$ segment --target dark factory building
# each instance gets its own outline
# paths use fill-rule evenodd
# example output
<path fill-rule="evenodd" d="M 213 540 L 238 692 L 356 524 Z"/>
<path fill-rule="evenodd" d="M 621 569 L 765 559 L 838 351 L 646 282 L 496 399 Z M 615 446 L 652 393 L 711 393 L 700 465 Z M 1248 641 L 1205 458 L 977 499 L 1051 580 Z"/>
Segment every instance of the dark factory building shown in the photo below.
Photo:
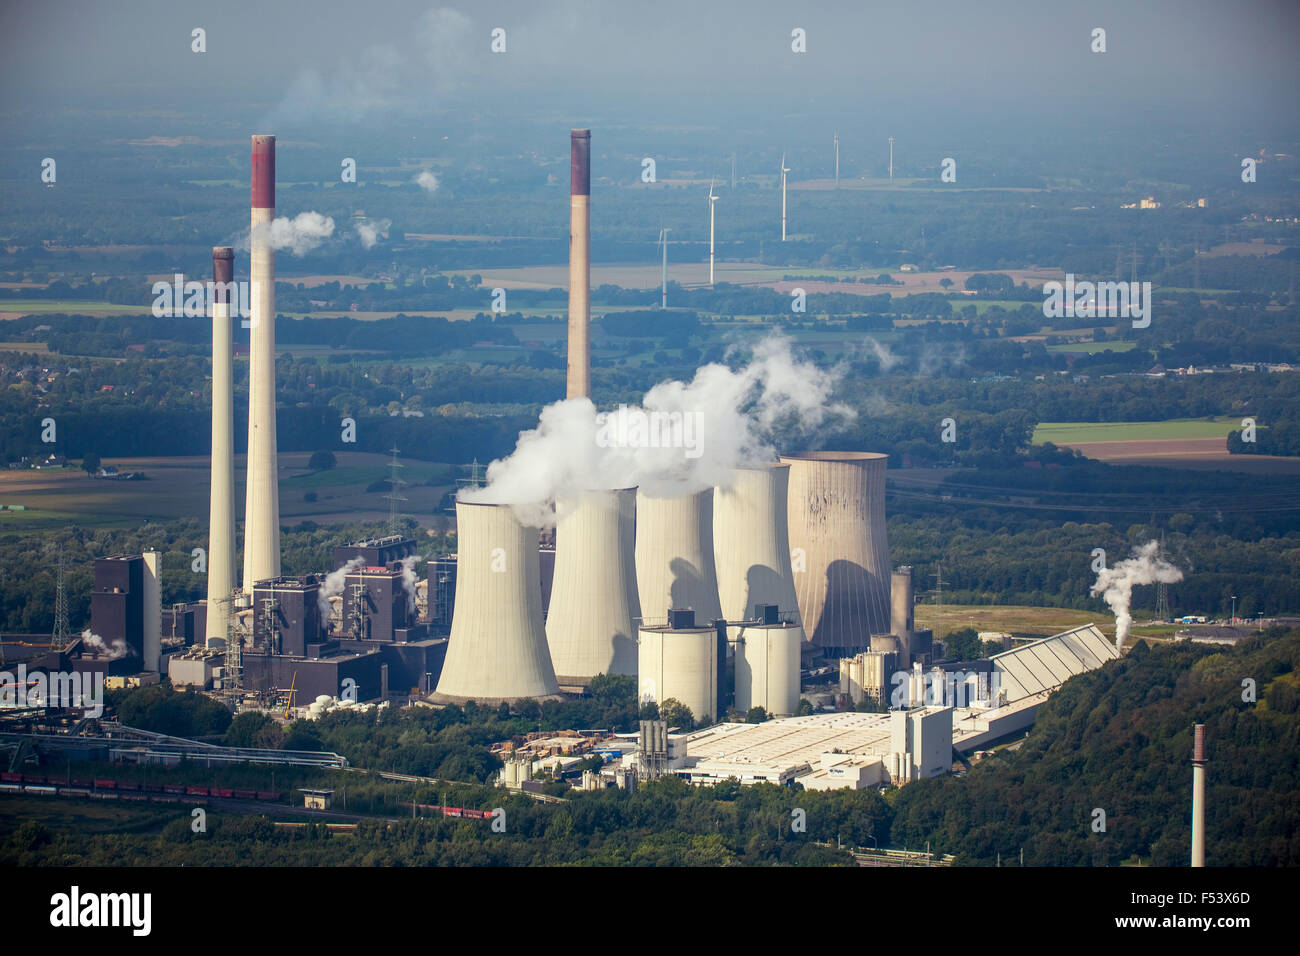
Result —
<path fill-rule="evenodd" d="M 438 638 L 399 643 L 388 643 L 360 642 L 344 640 L 336 642 L 340 650 L 358 652 L 379 649 L 382 662 L 388 667 L 388 687 L 390 694 L 424 696 L 433 692 L 440 677 L 448 643 L 446 638 Z"/>
<path fill-rule="evenodd" d="M 144 601 L 144 560 L 142 555 L 117 555 L 96 559 L 94 563 L 94 584 L 91 596 L 91 631 L 100 636 L 111 647 L 115 641 L 124 641 L 128 649 L 128 657 L 135 658 L 129 672 L 139 671 L 143 655 Z"/>
<path fill-rule="evenodd" d="M 283 577 L 257 583 L 253 589 L 253 642 L 255 647 L 276 654 L 301 657 L 305 655 L 308 645 L 319 643 L 322 636 L 322 621 L 318 601 L 320 582 L 313 574 L 301 578 Z"/>
<path fill-rule="evenodd" d="M 407 628 L 415 622 L 411 607 L 412 600 L 403 585 L 402 570 L 367 565 L 346 574 L 342 598 L 341 620 L 336 635 L 340 639 L 389 642 L 395 640 L 395 630 Z"/>
<path fill-rule="evenodd" d="M 204 642 L 206 626 L 206 600 L 162 609 L 160 634 L 163 641 L 183 641 L 186 646 Z"/>
<path fill-rule="evenodd" d="M 457 568 L 457 558 L 453 556 L 442 556 L 429 561 L 427 567 L 427 589 L 428 623 L 432 632 L 436 634 L 447 634 L 451 626 L 454 609 Z"/>
<path fill-rule="evenodd" d="M 336 547 L 333 552 L 335 569 L 342 568 L 355 558 L 362 558 L 364 567 L 382 567 L 416 554 L 417 540 L 397 535 L 389 536 L 366 540 L 350 545 Z"/>
<path fill-rule="evenodd" d="M 270 655 L 262 651 L 244 651 L 242 658 L 244 688 L 251 690 L 286 689 L 292 686 L 295 691 L 295 704 L 308 705 L 320 695 L 343 699 L 349 692 L 348 680 L 355 682 L 355 698 L 358 703 L 378 699 L 383 691 L 383 661 L 377 646 L 358 651 L 342 648 L 333 643 L 312 645 L 315 656 Z"/>

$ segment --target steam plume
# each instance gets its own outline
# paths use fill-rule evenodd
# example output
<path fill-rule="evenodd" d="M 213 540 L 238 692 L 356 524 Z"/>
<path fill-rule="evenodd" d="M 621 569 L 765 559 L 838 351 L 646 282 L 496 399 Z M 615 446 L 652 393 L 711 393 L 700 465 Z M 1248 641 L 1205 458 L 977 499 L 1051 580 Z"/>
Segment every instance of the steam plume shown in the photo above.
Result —
<path fill-rule="evenodd" d="M 87 629 L 83 631 L 81 636 L 83 647 L 93 650 L 97 657 L 107 658 L 109 660 L 116 660 L 126 656 L 128 649 L 124 640 L 119 638 L 114 640 L 110 645 L 100 636 Z"/>
<path fill-rule="evenodd" d="M 326 574 L 318 594 L 318 605 L 322 620 L 328 620 L 330 613 L 330 598 L 341 595 L 344 589 L 346 575 L 364 563 L 364 558 L 359 556 L 351 559 L 345 564 L 336 570 Z"/>
<path fill-rule="evenodd" d="M 301 213 L 293 218 L 276 217 L 268 227 L 258 227 L 257 239 L 264 239 L 276 250 L 288 249 L 293 255 L 301 256 L 314 249 L 333 234 L 335 226 L 333 219 L 313 211 Z M 249 246 L 249 239 L 244 239 L 239 245 L 246 250 Z"/>
<path fill-rule="evenodd" d="M 413 180 L 423 189 L 432 194 L 439 188 L 440 182 L 437 176 L 432 171 L 425 169 L 420 172 Z"/>
<path fill-rule="evenodd" d="M 792 355 L 790 340 L 775 334 L 757 343 L 750 363 L 736 371 L 718 363 L 701 367 L 690 382 L 668 381 L 655 386 L 644 397 L 642 406 L 599 415 L 589 399 L 577 398 L 553 403 L 542 410 L 538 427 L 520 434 L 514 452 L 488 466 L 486 487 L 461 491 L 463 501 L 513 504 L 519 519 L 528 524 L 545 525 L 554 519 L 545 502 L 571 502 L 587 491 L 638 486 L 652 496 L 673 497 L 728 483 L 733 468 L 773 461 L 776 453 L 770 443 L 778 435 L 807 434 L 836 418 L 853 416 L 852 409 L 829 401 L 839 373 L 823 370 Z M 620 420 L 639 419 L 641 423 L 676 422 L 679 426 L 669 437 L 681 440 L 653 443 L 634 428 L 616 428 Z"/>
<path fill-rule="evenodd" d="M 1132 621 L 1130 610 L 1132 590 L 1135 585 L 1147 585 L 1158 582 L 1173 583 L 1183 580 L 1183 572 L 1159 556 L 1159 542 L 1153 540 L 1133 550 L 1133 556 L 1101 570 L 1091 590 L 1092 597 L 1101 596 L 1114 613 L 1116 622 L 1116 647 L 1122 648 L 1129 633 Z"/>
<path fill-rule="evenodd" d="M 386 233 L 391 226 L 391 220 L 386 218 L 374 222 L 364 221 L 357 224 L 356 228 L 364 248 L 370 249 L 377 243 L 381 234 Z"/>
<path fill-rule="evenodd" d="M 407 604 L 408 614 L 414 614 L 416 607 L 416 581 L 415 564 L 422 559 L 420 555 L 411 555 L 401 560 L 402 585 L 407 597 Z"/>

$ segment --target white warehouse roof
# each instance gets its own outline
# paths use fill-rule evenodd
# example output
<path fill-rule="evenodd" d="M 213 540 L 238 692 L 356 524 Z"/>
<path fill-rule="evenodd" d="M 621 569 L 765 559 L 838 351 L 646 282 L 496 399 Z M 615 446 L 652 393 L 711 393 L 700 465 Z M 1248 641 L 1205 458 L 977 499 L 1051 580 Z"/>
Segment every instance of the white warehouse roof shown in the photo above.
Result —
<path fill-rule="evenodd" d="M 1000 689 L 1005 691 L 1008 705 L 1039 693 L 1056 689 L 1072 676 L 1100 667 L 1108 661 L 1120 657 L 1121 653 L 1094 624 L 1089 624 L 995 655 L 991 659 L 1000 676 Z"/>

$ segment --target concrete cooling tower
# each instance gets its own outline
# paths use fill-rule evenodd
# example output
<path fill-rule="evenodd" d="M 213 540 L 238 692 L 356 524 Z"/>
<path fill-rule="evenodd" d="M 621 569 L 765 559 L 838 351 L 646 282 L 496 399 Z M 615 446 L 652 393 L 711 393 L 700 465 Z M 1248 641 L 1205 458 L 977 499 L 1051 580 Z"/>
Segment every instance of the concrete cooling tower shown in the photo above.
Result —
<path fill-rule="evenodd" d="M 537 530 L 520 524 L 509 505 L 456 502 L 458 551 L 454 613 L 445 661 L 433 700 L 438 703 L 462 703 L 472 699 L 485 705 L 527 698 L 557 697 L 558 688 L 547 645 L 542 616 Z"/>
<path fill-rule="evenodd" d="M 635 675 L 638 663 L 634 620 L 640 616 L 634 556 L 636 489 L 588 492 L 579 503 L 559 512 L 556 533 L 555 571 L 546 623 L 546 635 L 557 680 L 564 687 L 586 685 L 597 673 Z"/>
<path fill-rule="evenodd" d="M 782 614 L 797 615 L 798 604 L 791 567 L 787 507 L 790 465 L 774 463 L 770 466 L 734 470 L 730 487 L 716 487 L 713 497 L 713 540 L 719 599 L 723 616 L 730 622 L 755 619 L 757 605 L 776 605 Z"/>
<path fill-rule="evenodd" d="M 811 452 L 780 457 L 790 468 L 788 516 L 794 578 L 804 629 L 812 643 L 836 654 L 867 649 L 871 634 L 890 631 L 890 567 L 885 520 L 884 496 L 887 455 L 855 452 Z"/>
<path fill-rule="evenodd" d="M 695 620 L 706 626 L 721 616 L 714 560 L 713 533 L 713 490 L 708 490 L 676 498 L 654 498 L 637 491 L 635 562 L 641 614 L 647 624 L 664 622 L 669 608 L 693 608 Z"/>

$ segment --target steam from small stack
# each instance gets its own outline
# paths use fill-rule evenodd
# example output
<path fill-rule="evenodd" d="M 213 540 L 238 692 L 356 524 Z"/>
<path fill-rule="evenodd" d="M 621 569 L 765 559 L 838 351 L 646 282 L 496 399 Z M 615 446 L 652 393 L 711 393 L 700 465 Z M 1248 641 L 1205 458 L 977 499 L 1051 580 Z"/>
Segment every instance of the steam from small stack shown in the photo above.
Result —
<path fill-rule="evenodd" d="M 275 271 L 274 254 L 269 234 L 275 211 L 275 137 L 271 135 L 252 136 L 250 265 L 251 307 L 249 389 L 249 429 L 247 467 L 243 589 L 249 595 L 256 582 L 280 576 L 279 518 L 278 507 L 275 375 Z"/>
<path fill-rule="evenodd" d="M 569 279 L 568 361 L 566 398 L 590 397 L 590 306 L 589 302 L 590 282 L 590 129 L 571 130 L 571 173 Z"/>
<path fill-rule="evenodd" d="M 232 333 L 230 311 L 230 292 L 233 286 L 233 250 L 230 246 L 213 247 L 214 298 L 213 303 L 211 461 L 207 604 L 205 642 L 211 647 L 215 639 L 226 640 L 230 607 L 222 602 L 229 598 L 236 585 L 235 570 L 235 546 L 232 355 Z"/>

